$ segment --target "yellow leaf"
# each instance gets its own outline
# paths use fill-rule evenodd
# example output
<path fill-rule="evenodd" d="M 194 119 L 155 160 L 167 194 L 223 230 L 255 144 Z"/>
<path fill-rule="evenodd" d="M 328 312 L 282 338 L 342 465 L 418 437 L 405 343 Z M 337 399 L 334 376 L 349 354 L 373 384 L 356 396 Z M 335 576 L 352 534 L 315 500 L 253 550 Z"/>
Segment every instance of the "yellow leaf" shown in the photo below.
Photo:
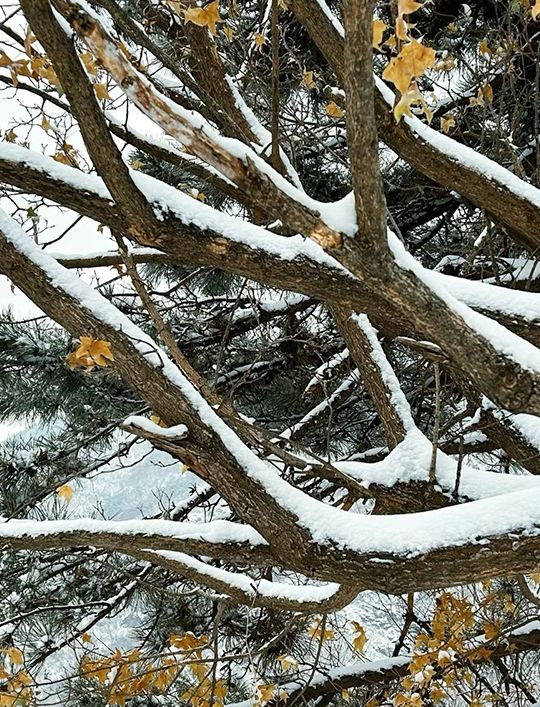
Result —
<path fill-rule="evenodd" d="M 360 653 L 364 650 L 365 645 L 367 641 L 367 637 L 364 629 L 361 625 L 356 622 L 353 622 L 355 629 L 355 635 L 353 641 L 353 646 L 356 651 Z"/>
<path fill-rule="evenodd" d="M 141 160 L 137 159 L 134 159 L 131 164 L 131 168 L 135 170 L 140 170 L 142 166 L 142 164 Z"/>
<path fill-rule="evenodd" d="M 302 83 L 308 90 L 312 90 L 316 88 L 316 83 L 314 79 L 314 71 L 306 71 L 303 75 Z"/>
<path fill-rule="evenodd" d="M 73 494 L 73 489 L 67 483 L 57 488 L 56 492 L 58 496 L 62 498 L 68 503 L 72 500 Z"/>
<path fill-rule="evenodd" d="M 184 11 L 184 20 L 186 23 L 190 22 L 202 27 L 207 27 L 211 34 L 215 36 L 217 29 L 216 24 L 220 21 L 219 10 L 219 0 L 215 0 L 203 8 L 201 7 L 191 7 Z"/>
<path fill-rule="evenodd" d="M 32 45 L 37 39 L 35 35 L 31 32 L 30 28 L 28 28 L 25 35 L 24 45 L 26 54 L 31 57 L 33 51 L 32 49 Z"/>
<path fill-rule="evenodd" d="M 163 421 L 161 417 L 155 414 L 151 414 L 153 415 L 150 415 L 150 420 L 155 424 L 161 427 L 166 428 L 167 426 L 165 422 Z"/>
<path fill-rule="evenodd" d="M 94 89 L 98 100 L 106 100 L 110 98 L 107 86 L 101 83 L 94 84 Z"/>
<path fill-rule="evenodd" d="M 233 28 L 227 25 L 226 24 L 223 28 L 223 32 L 229 42 L 232 42 L 235 33 Z"/>
<path fill-rule="evenodd" d="M 298 661 L 290 655 L 282 655 L 278 656 L 278 662 L 280 662 L 282 670 L 286 671 L 290 669 L 296 669 L 298 666 Z"/>
<path fill-rule="evenodd" d="M 7 130 L 4 137 L 6 141 L 11 143 L 15 141 L 17 137 L 17 135 L 11 128 L 8 132 Z"/>
<path fill-rule="evenodd" d="M 470 652 L 467 656 L 468 660 L 473 661 L 484 661 L 488 660 L 491 656 L 493 652 L 488 648 L 484 647 L 480 647 Z"/>
<path fill-rule="evenodd" d="M 91 337 L 82 336 L 79 340 L 80 344 L 78 348 L 67 357 L 67 362 L 71 369 L 80 366 L 86 368 L 91 369 L 96 365 L 103 367 L 108 366 L 110 362 L 114 361 L 114 357 L 111 351 L 109 342 Z"/>
<path fill-rule="evenodd" d="M 92 76 L 96 76 L 98 73 L 98 68 L 96 64 L 95 60 L 92 54 L 88 52 L 82 52 L 79 56 L 85 67 L 87 72 Z"/>
<path fill-rule="evenodd" d="M 373 35 L 372 44 L 373 48 L 379 50 L 385 30 L 387 29 L 387 25 L 380 19 L 375 19 L 373 22 Z"/>
<path fill-rule="evenodd" d="M 456 62 L 454 56 L 448 56 L 444 59 L 439 61 L 433 65 L 433 69 L 437 71 L 443 71 L 447 72 L 455 68 Z"/>
<path fill-rule="evenodd" d="M 10 661 L 15 665 L 19 665 L 23 664 L 23 654 L 21 650 L 15 647 L 8 647 L 5 651 Z"/>
<path fill-rule="evenodd" d="M 450 115 L 446 116 L 442 116 L 440 122 L 442 131 L 447 135 L 451 129 L 456 126 L 456 122 L 454 116 Z"/>
<path fill-rule="evenodd" d="M 12 685 L 14 688 L 19 690 L 23 687 L 27 687 L 33 684 L 33 680 L 29 674 L 25 671 L 21 670 L 21 671 L 17 672 L 10 682 L 10 686 Z"/>
<path fill-rule="evenodd" d="M 101 685 L 105 683 L 108 675 L 113 666 L 109 665 L 107 661 L 91 660 L 88 656 L 84 656 L 81 662 L 81 670 L 84 675 L 89 678 L 97 678 Z"/>
<path fill-rule="evenodd" d="M 337 119 L 343 117 L 344 111 L 334 102 L 332 101 L 326 105 L 326 113 L 329 117 Z"/>
<path fill-rule="evenodd" d="M 483 95 L 485 100 L 488 102 L 492 102 L 494 94 L 493 89 L 490 85 L 486 83 L 482 88 Z"/>
<path fill-rule="evenodd" d="M 406 14 L 412 14 L 417 10 L 422 7 L 422 3 L 418 2 L 415 0 L 398 0 L 398 14 L 402 16 Z"/>
<path fill-rule="evenodd" d="M 50 129 L 51 125 L 50 126 L 50 122 L 46 116 L 43 116 L 42 118 L 41 125 L 42 129 L 46 132 Z"/>
<path fill-rule="evenodd" d="M 487 620 L 483 622 L 483 629 L 486 640 L 490 641 L 496 637 L 499 633 L 501 628 L 497 621 L 492 622 Z"/>
<path fill-rule="evenodd" d="M 430 688 L 430 695 L 431 699 L 435 702 L 439 702 L 446 697 L 446 695 L 445 691 L 441 688 L 436 685 Z"/>
<path fill-rule="evenodd" d="M 342 699 L 347 702 L 350 702 L 350 694 L 348 689 L 343 689 L 341 693 Z"/>
<path fill-rule="evenodd" d="M 413 116 L 412 110 L 412 106 L 416 106 L 420 108 L 421 112 L 426 116 L 429 122 L 431 121 L 432 113 L 422 95 L 419 91 L 417 86 L 414 82 L 411 89 L 404 93 L 394 109 L 394 117 L 398 123 L 404 115 Z"/>
<path fill-rule="evenodd" d="M 23 59 L 25 60 L 18 60 L 11 63 L 11 69 L 14 73 L 28 77 L 32 76 L 31 64 L 30 64 L 29 60 Z"/>
<path fill-rule="evenodd" d="M 433 65 L 436 57 L 435 52 L 432 48 L 426 46 L 415 40 L 412 40 L 403 47 L 398 56 L 393 58 L 386 67 L 382 75 L 384 79 L 395 84 L 400 93 L 405 93 L 409 88 L 413 79 L 418 78 L 423 75 L 425 71 Z"/>
<path fill-rule="evenodd" d="M 86 632 L 82 634 L 81 639 L 83 642 L 88 643 L 92 643 L 92 639 L 90 634 Z"/>
<path fill-rule="evenodd" d="M 270 701 L 274 697 L 276 690 L 276 685 L 272 684 L 259 684 L 257 687 L 257 700 L 259 704 L 263 705 Z"/>
<path fill-rule="evenodd" d="M 535 20 L 539 17 L 540 13 L 540 0 L 536 0 L 535 4 L 534 5 L 531 9 L 531 14 L 533 19 Z"/>
<path fill-rule="evenodd" d="M 254 38 L 254 43 L 259 47 L 263 46 L 266 42 L 266 36 L 260 33 L 257 33 Z"/>
<path fill-rule="evenodd" d="M 493 53 L 493 51 L 489 46 L 486 40 L 484 39 L 479 43 L 478 48 L 480 53 L 484 54 L 488 54 L 488 55 Z"/>
<path fill-rule="evenodd" d="M 398 0 L 398 9 L 396 23 L 396 35 L 398 39 L 403 40 L 409 39 L 407 31 L 411 25 L 410 25 L 405 21 L 404 16 L 413 13 L 422 6 L 422 4 L 413 0 Z"/>
<path fill-rule="evenodd" d="M 308 635 L 313 638 L 324 642 L 328 640 L 333 640 L 335 637 L 334 632 L 330 629 L 324 627 L 324 622 L 323 618 L 319 618 L 313 623 L 311 625 L 308 630 Z"/>

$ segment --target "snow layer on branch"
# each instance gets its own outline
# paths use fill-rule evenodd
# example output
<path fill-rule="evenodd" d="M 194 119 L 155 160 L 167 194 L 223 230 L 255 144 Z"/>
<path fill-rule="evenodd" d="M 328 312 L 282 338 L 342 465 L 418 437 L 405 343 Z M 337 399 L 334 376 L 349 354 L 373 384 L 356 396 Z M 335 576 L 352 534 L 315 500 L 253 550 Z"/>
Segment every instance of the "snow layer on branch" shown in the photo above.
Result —
<path fill-rule="evenodd" d="M 540 489 L 520 491 L 453 507 L 413 514 L 386 516 L 365 516 L 348 513 L 311 498 L 282 479 L 272 466 L 256 456 L 222 420 L 192 384 L 155 344 L 152 340 L 107 300 L 41 250 L 7 214 L 0 212 L 0 229 L 10 243 L 45 272 L 54 285 L 79 301 L 81 307 L 89 311 L 98 319 L 129 337 L 142 356 L 162 373 L 181 392 L 203 424 L 212 429 L 248 477 L 296 518 L 298 525 L 306 529 L 314 541 L 339 547 L 345 547 L 362 554 L 409 556 L 417 556 L 434 549 L 478 542 L 489 542 L 489 538 L 518 532 L 529 535 L 540 535 Z M 2 525 L 2 533 L 19 526 L 19 520 Z"/>
<path fill-rule="evenodd" d="M 439 297 L 474 330 L 490 342 L 493 347 L 500 353 L 510 358 L 524 368 L 536 372 L 540 372 L 540 350 L 530 342 L 523 339 L 495 321 L 473 310 L 451 294 L 441 282 L 440 275 L 424 268 L 411 254 L 407 252 L 404 246 L 394 233 L 388 230 L 388 239 L 390 248 L 398 265 L 413 272 Z"/>
<path fill-rule="evenodd" d="M 316 370 L 314 375 L 305 388 L 304 391 L 306 393 L 310 392 L 314 388 L 320 385 L 321 382 L 331 377 L 331 370 L 340 366 L 349 356 L 349 351 L 347 347 L 345 349 L 335 354 L 327 361 L 319 366 Z"/>
<path fill-rule="evenodd" d="M 343 25 L 340 21 L 330 9 L 324 0 L 315 0 L 330 21 L 340 36 L 344 38 L 345 34 Z"/>
<path fill-rule="evenodd" d="M 290 261 L 303 258 L 346 273 L 353 279 L 352 274 L 314 242 L 299 235 L 292 237 L 284 237 L 230 215 L 224 214 L 161 182 L 139 172 L 132 170 L 132 175 L 140 189 L 150 201 L 154 201 L 161 216 L 169 211 L 184 224 L 214 230 L 230 240 Z M 467 305 L 499 312 L 510 316 L 514 315 L 531 321 L 540 318 L 540 297 L 534 293 L 517 291 L 479 282 L 466 280 L 427 270 L 430 274 L 431 282 L 440 284 L 452 295 Z M 112 201 L 111 196 L 101 178 L 58 162 L 53 159 L 22 147 L 5 142 L 0 142 L 0 158 L 14 163 L 25 164 L 73 187 Z M 351 193 L 341 201 L 326 204 L 327 211 L 334 210 L 341 212 L 341 219 L 352 223 L 354 219 L 354 206 Z M 154 254 L 159 251 L 143 248 L 135 250 L 139 254 Z M 95 256 L 101 253 L 87 253 L 84 257 Z M 65 255 L 56 257 L 76 257 Z"/>
<path fill-rule="evenodd" d="M 484 397 L 482 400 L 482 408 L 491 411 L 495 418 L 512 428 L 525 440 L 527 444 L 536 449 L 540 450 L 540 418 L 533 415 L 522 413 L 513 413 L 499 408 L 488 399 Z"/>
<path fill-rule="evenodd" d="M 352 677 L 361 677 L 368 673 L 375 673 L 384 672 L 401 667 L 408 664 L 412 657 L 404 655 L 373 661 L 360 662 L 345 666 L 334 668 L 326 672 L 316 672 L 313 676 L 311 666 L 308 671 L 309 681 L 309 686 L 315 687 L 319 685 L 327 683 L 331 684 L 343 678 Z M 279 690 L 284 692 L 291 693 L 303 687 L 304 683 L 299 681 L 291 681 L 279 686 Z M 238 703 L 230 703 L 225 707 L 252 707 L 254 700 L 246 700 Z"/>
<path fill-rule="evenodd" d="M 78 169 L 64 165 L 54 159 L 15 144 L 2 141 L 0 145 L 0 159 L 29 166 L 55 179 L 66 182 L 75 188 L 83 191 L 93 193 L 102 198 L 112 200 L 111 196 L 102 179 L 93 175 L 85 173 Z"/>
<path fill-rule="evenodd" d="M 203 230 L 208 229 L 221 234 L 229 240 L 244 243 L 252 248 L 266 251 L 285 260 L 306 257 L 316 262 L 342 271 L 347 270 L 313 241 L 300 235 L 284 237 L 270 232 L 264 228 L 219 211 L 208 205 L 150 176 L 133 170 L 131 175 L 135 183 L 150 202 L 158 209 L 158 213 L 162 218 L 169 212 L 186 225 L 193 225 Z M 338 211 L 340 201 L 327 206 Z M 348 213 L 348 209 L 343 210 Z"/>
<path fill-rule="evenodd" d="M 389 363 L 377 337 L 376 331 L 365 314 L 353 314 L 351 318 L 363 332 L 368 340 L 372 350 L 371 357 L 378 368 L 382 378 L 390 393 L 390 400 L 392 405 L 399 417 L 403 426 L 406 431 L 414 430 L 416 426 L 414 422 L 409 404 L 403 392 L 396 375 Z"/>
<path fill-rule="evenodd" d="M 446 135 L 435 130 L 415 116 L 404 116 L 404 121 L 416 135 L 430 145 L 438 152 L 444 154 L 455 162 L 491 180 L 504 186 L 515 195 L 540 208 L 540 190 L 521 179 L 498 163 Z M 393 92 L 379 77 L 375 76 L 375 85 L 389 106 L 393 108 L 395 101 L 395 96 Z"/>
<path fill-rule="evenodd" d="M 155 436 L 175 440 L 179 440 L 186 436 L 188 432 L 187 426 L 182 424 L 169 427 L 163 427 L 155 423 L 151 420 L 142 416 L 130 416 L 124 420 L 123 425 L 139 428 Z"/>
<path fill-rule="evenodd" d="M 469 280 L 429 270 L 432 282 L 437 282 L 442 286 L 454 297 L 470 307 L 497 312 L 511 317 L 517 315 L 522 319 L 530 321 L 540 320 L 540 296 L 536 293 L 511 289 L 483 282 Z"/>
<path fill-rule="evenodd" d="M 250 596 L 258 596 L 302 602 L 323 601 L 331 598 L 340 588 L 340 584 L 332 583 L 320 585 L 295 585 L 269 581 L 264 579 L 256 580 L 246 575 L 231 572 L 212 566 L 183 553 L 171 551 L 150 551 L 154 554 L 173 561 L 177 561 L 196 571 L 222 582 L 226 583 L 232 588 L 240 590 Z"/>
<path fill-rule="evenodd" d="M 373 484 L 392 488 L 396 483 L 424 482 L 428 481 L 432 450 L 432 444 L 419 429 L 415 428 L 409 431 L 404 440 L 391 451 L 383 460 L 376 462 L 344 461 L 334 462 L 334 466 L 359 482 L 367 488 Z M 463 463 L 459 486 L 459 495 L 461 499 L 477 500 L 528 489 L 540 491 L 540 477 L 527 475 L 509 475 L 479 470 Z M 437 455 L 436 482 L 442 492 L 451 497 L 455 487 L 456 481 L 458 462 L 439 450 Z"/>
<path fill-rule="evenodd" d="M 114 533 L 120 535 L 128 535 L 156 536 L 181 540 L 196 540 L 213 544 L 246 543 L 253 547 L 266 545 L 265 541 L 252 527 L 223 520 L 217 520 L 205 523 L 178 522 L 158 519 L 152 520 L 140 519 L 117 521 L 113 520 L 85 519 L 54 520 L 46 521 L 7 519 L 0 517 L 0 539 L 31 537 L 55 536 L 60 534 L 82 532 L 98 535 L 102 533 Z"/>

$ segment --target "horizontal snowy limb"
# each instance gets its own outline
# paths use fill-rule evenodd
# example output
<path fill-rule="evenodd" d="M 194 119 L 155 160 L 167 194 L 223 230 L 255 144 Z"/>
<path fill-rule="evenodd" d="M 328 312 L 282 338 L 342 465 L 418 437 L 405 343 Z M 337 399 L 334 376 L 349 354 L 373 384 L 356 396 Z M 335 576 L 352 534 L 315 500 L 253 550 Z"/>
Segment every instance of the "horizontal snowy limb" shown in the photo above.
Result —
<path fill-rule="evenodd" d="M 190 434 L 183 443 L 192 457 L 189 464 L 224 497 L 240 518 L 258 531 L 270 545 L 276 564 L 321 580 L 398 593 L 462 583 L 502 574 L 533 572 L 540 564 L 540 491 L 522 491 L 424 513 L 387 516 L 363 516 L 342 511 L 310 497 L 281 478 L 272 467 L 254 454 L 147 335 L 97 292 L 42 251 L 14 221 L 1 216 L 0 263 L 11 279 L 51 316 L 77 336 L 88 334 L 107 338 L 115 355 L 114 367 L 160 417 L 170 425 L 189 423 Z M 98 536 L 92 542 L 99 547 Z"/>
<path fill-rule="evenodd" d="M 134 556 L 165 567 L 201 585 L 223 594 L 238 602 L 251 606 L 267 607 L 276 610 L 283 610 L 307 613 L 325 613 L 337 610 L 347 605 L 357 596 L 358 592 L 354 585 L 342 587 L 338 584 L 312 585 L 299 585 L 270 581 L 263 579 L 256 580 L 246 575 L 214 567 L 202 561 L 181 553 L 160 550 L 148 552 L 137 552 Z"/>
<path fill-rule="evenodd" d="M 122 552 L 138 549 L 164 549 L 238 562 L 264 566 L 274 563 L 270 549 L 262 537 L 250 527 L 224 521 L 214 521 L 203 524 L 162 520 L 144 520 L 110 521 L 94 519 L 81 519 L 50 521 L 12 520 L 0 518 L 0 544 L 4 549 L 23 550 L 44 550 L 54 548 L 91 545 Z"/>
<path fill-rule="evenodd" d="M 301 678 L 285 683 L 279 687 L 280 696 L 269 703 L 273 707 L 278 704 L 286 705 L 288 701 L 293 702 L 301 698 L 307 703 L 322 697 L 330 697 L 336 695 L 344 690 L 369 687 L 382 688 L 395 681 L 410 675 L 412 656 L 406 655 L 380 659 L 375 661 L 358 662 L 347 666 L 330 669 L 325 673 L 317 673 L 312 677 L 311 670 L 307 671 L 308 685 Z M 532 622 L 520 629 L 516 629 L 494 645 L 493 642 L 486 642 L 487 652 L 484 661 L 489 662 L 495 659 L 532 650 L 537 650 L 540 639 L 540 627 L 537 622 Z M 252 702 L 247 700 L 239 703 L 230 703 L 226 707 L 250 707 Z M 459 665 L 467 662 L 466 657 L 461 658 L 458 654 L 455 664 Z M 451 664 L 448 668 L 451 672 L 454 668 Z"/>

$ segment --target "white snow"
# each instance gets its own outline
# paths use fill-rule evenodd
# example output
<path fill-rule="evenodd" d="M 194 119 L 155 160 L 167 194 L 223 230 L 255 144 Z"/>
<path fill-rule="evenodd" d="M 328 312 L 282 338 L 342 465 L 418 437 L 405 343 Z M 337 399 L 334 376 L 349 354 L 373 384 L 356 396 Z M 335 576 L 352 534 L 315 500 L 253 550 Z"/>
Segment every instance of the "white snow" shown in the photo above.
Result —
<path fill-rule="evenodd" d="M 188 434 L 188 430 L 187 426 L 182 424 L 169 427 L 162 427 L 146 417 L 140 416 L 130 416 L 124 420 L 123 425 L 139 428 L 157 437 L 162 437 L 173 440 L 180 440 Z"/>

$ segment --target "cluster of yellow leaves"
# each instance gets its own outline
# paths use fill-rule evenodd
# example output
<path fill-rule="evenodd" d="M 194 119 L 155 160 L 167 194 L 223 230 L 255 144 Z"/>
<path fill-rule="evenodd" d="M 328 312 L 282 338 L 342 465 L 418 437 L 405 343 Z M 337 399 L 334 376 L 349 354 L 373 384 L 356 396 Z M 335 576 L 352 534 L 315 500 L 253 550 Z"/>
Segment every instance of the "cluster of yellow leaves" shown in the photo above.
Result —
<path fill-rule="evenodd" d="M 79 367 L 85 368 L 89 370 L 93 369 L 96 365 L 102 367 L 106 367 L 115 359 L 110 348 L 110 343 L 104 340 L 96 339 L 86 336 L 79 337 L 80 344 L 76 350 L 68 355 L 66 359 L 69 367 L 73 369 Z"/>
<path fill-rule="evenodd" d="M 207 27 L 209 31 L 212 35 L 215 35 L 217 31 L 217 23 L 221 21 L 219 11 L 219 0 L 215 0 L 204 7 L 193 6 L 183 11 L 184 17 L 184 21 L 187 23 L 191 22 L 196 25 L 202 27 Z"/>
<path fill-rule="evenodd" d="M 287 702 L 289 695 L 285 690 L 280 689 L 274 684 L 257 683 L 254 699 L 254 707 L 262 707 L 276 698 L 277 698 L 282 702 Z"/>
<path fill-rule="evenodd" d="M 469 684 L 471 688 L 470 704 L 479 707 L 482 703 L 472 689 L 474 678 L 470 667 L 472 663 L 489 661 L 493 651 L 492 645 L 474 645 L 473 636 L 478 636 L 480 626 L 484 634 L 483 640 L 493 643 L 502 634 L 504 613 L 511 615 L 515 609 L 511 596 L 504 592 L 493 590 L 489 582 L 484 585 L 486 594 L 476 611 L 468 598 L 458 596 L 448 591 L 439 594 L 429 630 L 416 636 L 414 653 L 409 668 L 409 674 L 401 681 L 401 690 L 393 697 L 393 706 L 398 707 L 420 707 L 425 704 L 436 704 L 444 700 L 452 700 L 458 693 L 463 694 L 463 684 Z M 497 701 L 497 695 L 490 694 L 484 700 Z M 480 619 L 480 611 L 485 615 Z"/>
<path fill-rule="evenodd" d="M 9 69 L 13 85 L 17 86 L 20 77 L 28 77 L 36 80 L 39 78 L 43 79 L 61 91 L 60 83 L 56 74 L 50 63 L 45 56 L 39 54 L 32 46 L 37 39 L 29 29 L 25 35 L 24 46 L 24 50 L 28 58 L 13 59 L 5 52 L 0 49 L 0 67 Z"/>
<path fill-rule="evenodd" d="M 31 676 L 24 670 L 20 668 L 24 662 L 24 657 L 22 651 L 14 646 L 2 649 L 4 664 L 0 666 L 0 680 L 4 684 L 0 688 L 0 707 L 24 707 L 30 704 L 32 697 L 32 693 L 31 686 L 33 683 Z"/>
<path fill-rule="evenodd" d="M 187 633 L 181 636 L 170 636 L 170 645 L 186 652 L 190 658 L 193 657 L 193 661 L 188 663 L 188 667 L 196 683 L 181 695 L 182 700 L 188 702 L 194 707 L 222 707 L 228 690 L 226 681 L 221 678 L 213 680 L 211 663 L 204 660 L 203 655 L 203 649 L 209 644 L 206 636 L 197 637 L 191 633 Z"/>
<path fill-rule="evenodd" d="M 415 105 L 430 121 L 432 116 L 431 112 L 425 99 L 420 92 L 416 81 L 430 68 L 434 67 L 436 62 L 436 55 L 434 50 L 409 36 L 409 30 L 415 26 L 406 21 L 405 17 L 422 7 L 422 3 L 415 0 L 398 0 L 397 7 L 397 17 L 395 25 L 395 34 L 385 43 L 392 48 L 398 47 L 398 54 L 392 58 L 383 71 L 383 78 L 393 83 L 402 95 L 394 109 L 394 117 L 398 123 L 403 115 L 413 115 L 412 109 Z M 376 19 L 373 24 L 373 47 L 379 49 L 385 31 L 388 27 L 380 20 Z"/>
<path fill-rule="evenodd" d="M 435 64 L 436 55 L 434 50 L 413 39 L 404 45 L 398 55 L 392 58 L 383 73 L 383 78 L 393 83 L 402 95 L 394 110 L 394 114 L 398 122 L 404 114 L 412 115 L 411 107 L 415 105 L 420 106 L 427 117 L 431 120 L 431 114 L 425 100 L 419 91 L 416 80 L 424 74 L 426 70 Z"/>
<path fill-rule="evenodd" d="M 77 152 L 73 146 L 69 143 L 63 142 L 57 151 L 53 156 L 54 160 L 66 165 L 74 167 L 78 167 Z M 44 124 L 49 127 L 47 129 L 51 127 L 48 121 Z M 42 128 L 43 126 L 43 120 L 42 122 Z"/>
<path fill-rule="evenodd" d="M 128 700 L 151 695 L 166 694 L 183 670 L 189 670 L 191 685 L 181 696 L 182 701 L 190 703 L 194 707 L 223 706 L 227 691 L 227 683 L 221 678 L 212 681 L 212 662 L 204 657 L 203 652 L 209 642 L 206 636 L 197 637 L 190 633 L 181 635 L 172 635 L 169 640 L 170 651 L 157 658 L 145 658 L 137 648 L 124 655 L 117 649 L 111 656 L 94 658 L 90 655 L 85 655 L 81 662 L 81 672 L 87 679 L 96 681 L 103 689 L 108 705 L 125 705 Z"/>
<path fill-rule="evenodd" d="M 486 103 L 491 103 L 493 99 L 493 89 L 488 83 L 484 83 L 478 90 L 477 95 L 469 99 L 471 105 L 476 106 L 482 106 Z"/>

